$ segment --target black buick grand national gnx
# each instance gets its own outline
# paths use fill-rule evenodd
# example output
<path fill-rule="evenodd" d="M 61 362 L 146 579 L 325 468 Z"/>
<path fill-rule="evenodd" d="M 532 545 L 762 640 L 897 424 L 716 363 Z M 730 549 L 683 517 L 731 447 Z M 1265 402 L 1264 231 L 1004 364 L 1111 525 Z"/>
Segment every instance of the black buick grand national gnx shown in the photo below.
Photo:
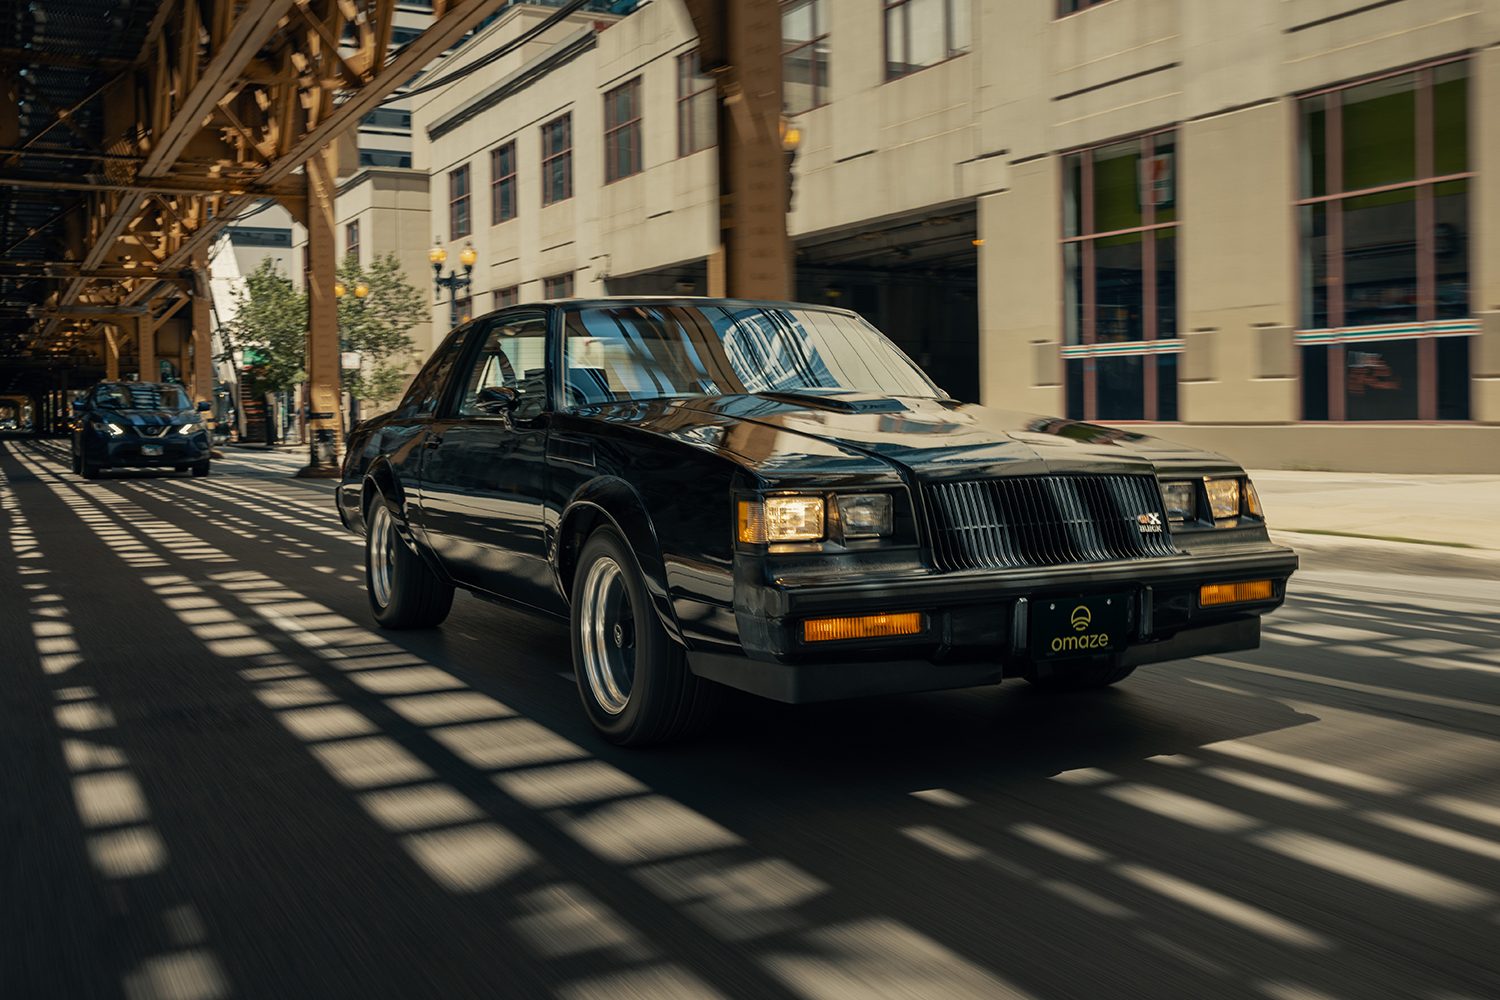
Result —
<path fill-rule="evenodd" d="M 591 722 L 614 743 L 645 745 L 701 729 L 728 685 L 787 703 L 992 684 L 1011 676 L 1066 690 L 1119 682 L 1140 664 L 1258 646 L 1260 616 L 1280 605 L 1297 557 L 1270 542 L 1254 488 L 1240 467 L 1222 457 L 1131 432 L 962 403 L 947 397 L 887 339 L 851 311 L 803 305 L 727 300 L 642 298 L 557 301 L 505 309 L 460 326 L 435 352 L 394 411 L 359 425 L 350 438 L 337 501 L 345 525 L 365 535 L 369 595 L 376 620 L 387 628 L 433 627 L 445 619 L 456 587 L 568 617 L 577 685 Z"/>

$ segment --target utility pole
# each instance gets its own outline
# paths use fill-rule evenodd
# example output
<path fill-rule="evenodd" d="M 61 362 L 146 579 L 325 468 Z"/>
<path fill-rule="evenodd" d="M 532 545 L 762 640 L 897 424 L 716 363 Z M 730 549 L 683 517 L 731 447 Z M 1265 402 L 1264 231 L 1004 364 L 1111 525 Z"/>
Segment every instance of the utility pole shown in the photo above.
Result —
<path fill-rule="evenodd" d="M 788 179 L 780 125 L 783 107 L 782 88 L 780 6 L 777 0 L 684 0 L 698 34 L 700 67 L 717 79 L 721 258 L 709 262 L 709 294 L 741 298 L 784 300 L 792 298 L 792 263 L 786 228 Z"/>

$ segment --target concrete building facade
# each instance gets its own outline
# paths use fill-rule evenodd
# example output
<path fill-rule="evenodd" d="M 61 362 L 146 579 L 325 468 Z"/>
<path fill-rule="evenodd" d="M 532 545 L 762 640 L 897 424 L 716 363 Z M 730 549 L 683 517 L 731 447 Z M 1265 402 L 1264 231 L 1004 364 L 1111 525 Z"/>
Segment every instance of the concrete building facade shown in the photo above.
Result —
<path fill-rule="evenodd" d="M 1236 0 L 790 0 L 782 5 L 787 109 L 803 132 L 790 217 L 798 299 L 851 306 L 886 332 L 953 395 L 1007 408 L 1093 420 L 1213 447 L 1258 467 L 1493 472 L 1500 468 L 1500 224 L 1500 115 L 1500 1 Z M 624 17 L 580 14 L 450 86 L 412 98 L 413 170 L 428 177 L 428 228 L 453 265 L 465 244 L 478 252 L 465 314 L 555 295 L 706 291 L 706 259 L 717 247 L 717 169 L 690 22 L 677 0 L 657 0 Z M 523 3 L 507 9 L 445 64 L 445 73 L 493 50 L 552 12 Z M 434 306 L 434 340 L 450 325 L 447 302 Z"/>

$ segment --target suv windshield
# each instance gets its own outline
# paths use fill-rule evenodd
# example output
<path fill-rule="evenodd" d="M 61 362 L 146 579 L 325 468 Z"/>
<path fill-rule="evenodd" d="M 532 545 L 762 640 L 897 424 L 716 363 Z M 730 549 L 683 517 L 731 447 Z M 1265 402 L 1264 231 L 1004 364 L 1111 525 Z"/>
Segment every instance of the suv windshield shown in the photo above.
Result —
<path fill-rule="evenodd" d="M 179 387 L 171 385 L 144 383 L 102 385 L 97 392 L 96 400 L 100 406 L 122 409 L 170 410 L 175 411 L 191 409 L 192 405 Z"/>
<path fill-rule="evenodd" d="M 636 399 L 774 392 L 850 392 L 940 398 L 944 394 L 885 337 L 858 317 L 816 309 L 745 306 L 631 306 L 577 309 L 568 316 L 565 355 L 568 405 Z"/>

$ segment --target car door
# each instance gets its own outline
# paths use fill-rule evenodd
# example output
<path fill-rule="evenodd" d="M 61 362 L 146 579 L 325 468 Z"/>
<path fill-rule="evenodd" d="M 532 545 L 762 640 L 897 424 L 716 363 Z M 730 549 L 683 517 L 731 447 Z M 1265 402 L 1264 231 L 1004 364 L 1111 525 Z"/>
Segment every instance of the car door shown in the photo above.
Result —
<path fill-rule="evenodd" d="M 477 324 L 454 378 L 455 389 L 444 402 L 424 444 L 420 488 L 424 530 L 428 544 L 456 582 L 539 607 L 550 607 L 552 590 L 542 538 L 546 440 L 551 417 L 547 372 L 548 343 L 546 310 L 522 308 Z M 513 390 L 514 397 L 506 408 L 480 396 L 484 389 Z"/>

